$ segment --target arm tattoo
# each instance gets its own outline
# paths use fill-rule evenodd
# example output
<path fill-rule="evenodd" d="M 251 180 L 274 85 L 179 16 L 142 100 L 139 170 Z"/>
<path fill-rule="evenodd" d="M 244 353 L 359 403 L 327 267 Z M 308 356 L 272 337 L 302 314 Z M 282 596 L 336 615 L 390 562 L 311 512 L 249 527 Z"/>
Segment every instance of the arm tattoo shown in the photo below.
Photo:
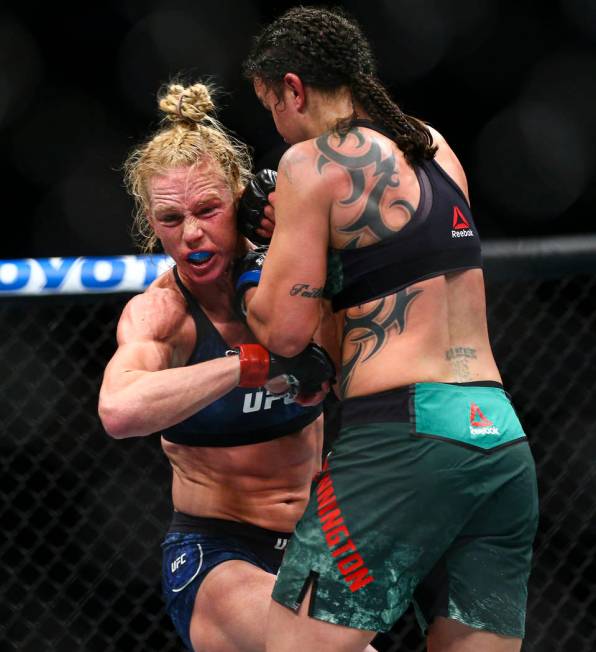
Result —
<path fill-rule="evenodd" d="M 346 362 L 342 364 L 342 379 L 341 388 L 343 395 L 347 390 L 356 364 L 368 360 L 384 347 L 390 330 L 394 327 L 399 335 L 405 331 L 407 311 L 411 303 L 423 290 L 418 289 L 409 291 L 405 289 L 390 297 L 381 298 L 367 315 L 352 318 L 346 314 L 343 336 L 344 342 L 348 341 L 355 345 L 356 349 L 351 358 Z M 362 358 L 367 342 L 374 344 L 366 356 Z M 379 316 L 386 312 L 384 318 Z"/>
<path fill-rule="evenodd" d="M 323 287 L 315 288 L 311 288 L 309 284 L 295 284 L 292 288 L 289 293 L 290 296 L 300 296 L 308 298 L 321 298 L 323 295 Z"/>
<path fill-rule="evenodd" d="M 454 347 L 447 350 L 445 353 L 446 360 L 450 362 L 453 371 L 457 379 L 457 382 L 465 382 L 470 380 L 472 376 L 469 367 L 469 359 L 476 359 L 476 349 L 465 347 Z"/>
<path fill-rule="evenodd" d="M 380 146 L 377 141 L 372 141 L 368 150 L 358 155 L 349 155 L 339 152 L 331 143 L 332 134 L 324 134 L 315 141 L 320 154 L 317 163 L 317 171 L 321 174 L 324 166 L 331 162 L 343 167 L 350 177 L 352 188 L 350 197 L 339 202 L 344 206 L 350 206 L 358 201 L 368 193 L 364 208 L 352 223 L 342 228 L 338 228 L 338 232 L 354 236 L 345 246 L 345 248 L 355 248 L 362 245 L 362 236 L 368 234 L 378 241 L 396 234 L 397 230 L 389 227 L 383 217 L 379 206 L 386 188 L 397 188 L 400 184 L 394 153 L 383 160 Z M 373 188 L 368 191 L 365 190 L 366 180 L 364 169 L 372 164 L 376 165 L 372 176 L 377 178 Z M 400 199 L 392 202 L 389 207 L 402 206 L 409 215 L 410 220 L 416 211 L 409 202 Z M 355 128 L 351 132 L 358 140 L 357 149 L 363 148 L 367 141 L 359 129 Z M 339 148 L 344 144 L 347 135 L 340 135 Z"/>

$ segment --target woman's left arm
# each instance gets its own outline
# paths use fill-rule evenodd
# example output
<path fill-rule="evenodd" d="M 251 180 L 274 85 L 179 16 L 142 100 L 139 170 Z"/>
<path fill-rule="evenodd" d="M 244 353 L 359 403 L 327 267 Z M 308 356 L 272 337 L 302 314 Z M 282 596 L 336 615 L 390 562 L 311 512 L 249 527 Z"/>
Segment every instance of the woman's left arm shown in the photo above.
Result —
<path fill-rule="evenodd" d="M 329 235 L 329 217 L 331 202 L 331 194 L 328 184 L 316 170 L 317 153 L 312 142 L 307 141 L 293 146 L 285 153 L 280 162 L 275 193 L 275 228 L 258 287 L 248 304 L 248 325 L 257 338 L 266 348 L 279 355 L 290 357 L 299 354 L 311 340 L 319 324 L 321 313 L 321 300 L 326 278 L 326 264 Z"/>

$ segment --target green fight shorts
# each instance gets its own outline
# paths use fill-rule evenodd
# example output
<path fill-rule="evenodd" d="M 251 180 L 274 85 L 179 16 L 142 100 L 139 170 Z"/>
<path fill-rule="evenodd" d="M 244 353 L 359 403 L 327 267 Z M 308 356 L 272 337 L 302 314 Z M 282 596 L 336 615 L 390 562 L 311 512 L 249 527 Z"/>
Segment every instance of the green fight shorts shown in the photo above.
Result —
<path fill-rule="evenodd" d="M 523 430 L 507 394 L 497 382 L 459 384 L 425 383 L 343 401 L 341 430 L 328 459 L 328 465 L 314 486 L 311 499 L 285 554 L 272 599 L 297 611 L 309 586 L 313 586 L 308 615 L 327 622 L 375 632 L 389 631 L 412 601 L 423 631 L 437 615 L 453 619 L 469 626 L 507 636 L 523 638 L 532 546 L 538 522 L 538 497 L 534 462 Z"/>

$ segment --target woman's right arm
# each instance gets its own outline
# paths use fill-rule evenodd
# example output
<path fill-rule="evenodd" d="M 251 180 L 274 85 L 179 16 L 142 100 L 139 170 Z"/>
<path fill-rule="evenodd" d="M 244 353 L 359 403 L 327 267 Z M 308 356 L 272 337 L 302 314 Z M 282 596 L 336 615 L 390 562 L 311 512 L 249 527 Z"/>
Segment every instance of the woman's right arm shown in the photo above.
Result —
<path fill-rule="evenodd" d="M 112 437 L 119 438 L 146 436 L 178 423 L 226 394 L 238 385 L 240 368 L 238 356 L 224 357 L 188 366 L 183 366 L 190 351 L 188 344 L 194 342 L 194 329 L 189 332 L 189 320 L 184 306 L 174 291 L 167 289 L 155 289 L 132 298 L 125 308 L 119 321 L 117 333 L 118 349 L 106 367 L 100 391 L 98 411 L 104 428 Z"/>

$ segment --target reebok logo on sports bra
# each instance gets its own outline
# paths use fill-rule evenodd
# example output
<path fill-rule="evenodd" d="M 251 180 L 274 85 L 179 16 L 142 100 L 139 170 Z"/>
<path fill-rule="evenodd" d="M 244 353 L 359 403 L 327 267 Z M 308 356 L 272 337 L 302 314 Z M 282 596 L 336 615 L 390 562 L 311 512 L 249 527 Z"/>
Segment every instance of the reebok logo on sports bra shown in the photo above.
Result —
<path fill-rule="evenodd" d="M 452 238 L 473 237 L 474 235 L 469 223 L 458 206 L 453 206 L 453 215 Z"/>

